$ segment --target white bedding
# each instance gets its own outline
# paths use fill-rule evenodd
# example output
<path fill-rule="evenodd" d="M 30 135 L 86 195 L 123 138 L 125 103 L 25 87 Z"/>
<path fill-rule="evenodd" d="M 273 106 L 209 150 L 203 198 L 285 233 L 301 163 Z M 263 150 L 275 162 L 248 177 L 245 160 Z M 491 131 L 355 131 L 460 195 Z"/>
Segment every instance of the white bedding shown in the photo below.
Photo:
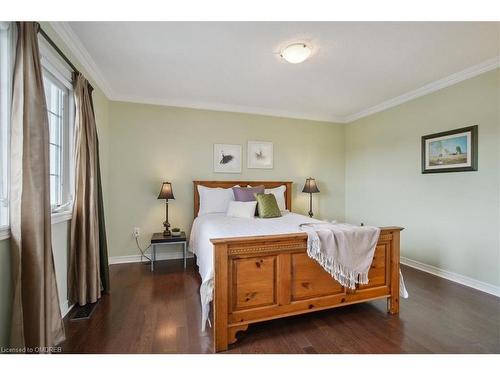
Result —
<path fill-rule="evenodd" d="M 194 221 L 192 226 L 189 245 L 191 250 L 197 256 L 197 263 L 202 280 L 202 284 L 200 288 L 200 294 L 202 310 L 202 329 L 204 332 L 209 313 L 209 305 L 213 298 L 213 281 L 214 277 L 213 252 L 213 246 L 209 239 L 231 237 L 295 233 L 300 232 L 299 225 L 306 223 L 319 223 L 321 221 L 297 214 L 288 212 L 282 212 L 283 216 L 278 218 L 268 218 L 264 219 L 256 218 L 241 218 L 229 217 L 223 213 L 207 214 L 198 216 Z"/>

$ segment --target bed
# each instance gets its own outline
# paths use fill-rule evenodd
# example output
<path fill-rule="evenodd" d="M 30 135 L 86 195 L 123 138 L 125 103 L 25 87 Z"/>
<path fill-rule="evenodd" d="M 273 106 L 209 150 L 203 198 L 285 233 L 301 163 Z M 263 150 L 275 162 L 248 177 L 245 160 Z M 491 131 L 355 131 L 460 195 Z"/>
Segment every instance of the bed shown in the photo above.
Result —
<path fill-rule="evenodd" d="M 355 289 L 347 289 L 340 285 L 315 261 L 307 257 L 307 234 L 298 230 L 299 224 L 318 221 L 308 217 L 291 212 L 292 183 L 279 181 L 194 181 L 194 219 L 189 246 L 195 254 L 202 281 L 200 292 L 202 307 L 202 328 L 209 315 L 210 302 L 213 302 L 214 352 L 227 351 L 228 345 L 237 342 L 236 334 L 247 329 L 249 324 L 263 321 L 379 299 L 387 299 L 388 312 L 396 315 L 399 311 L 399 255 L 400 227 L 382 227 L 369 274 L 369 284 L 357 285 Z M 198 186 L 229 188 L 235 186 L 253 186 L 264 185 L 267 189 L 285 185 L 285 202 L 287 211 L 281 218 L 267 219 L 249 219 L 231 218 L 221 213 L 198 215 L 200 204 Z"/>

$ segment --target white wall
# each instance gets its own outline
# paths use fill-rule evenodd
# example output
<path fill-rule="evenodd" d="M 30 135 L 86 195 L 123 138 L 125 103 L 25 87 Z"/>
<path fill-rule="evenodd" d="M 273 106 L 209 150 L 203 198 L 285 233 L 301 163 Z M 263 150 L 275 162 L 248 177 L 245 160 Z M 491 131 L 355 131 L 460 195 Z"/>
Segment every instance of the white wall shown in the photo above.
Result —
<path fill-rule="evenodd" d="M 346 217 L 348 221 L 357 223 L 362 222 L 377 225 L 399 225 L 406 228 L 402 233 L 402 256 L 500 287 L 499 210 L 500 163 L 499 150 L 499 69 L 484 74 L 431 94 L 349 124 L 346 130 Z M 479 170 L 475 172 L 421 174 L 420 136 L 475 124 L 479 125 Z"/>

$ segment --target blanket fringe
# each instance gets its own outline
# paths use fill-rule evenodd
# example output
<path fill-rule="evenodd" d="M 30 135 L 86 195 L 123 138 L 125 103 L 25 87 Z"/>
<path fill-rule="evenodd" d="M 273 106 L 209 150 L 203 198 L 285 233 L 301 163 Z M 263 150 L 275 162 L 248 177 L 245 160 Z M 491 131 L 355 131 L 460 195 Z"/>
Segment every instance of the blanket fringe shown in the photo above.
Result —
<path fill-rule="evenodd" d="M 307 252 L 309 257 L 315 260 L 337 281 L 343 286 L 350 289 L 355 289 L 357 283 L 365 285 L 369 283 L 368 276 L 368 272 L 364 273 L 349 269 L 329 258 L 325 257 L 323 253 L 320 250 L 320 239 L 316 236 L 308 236 L 308 241 Z"/>

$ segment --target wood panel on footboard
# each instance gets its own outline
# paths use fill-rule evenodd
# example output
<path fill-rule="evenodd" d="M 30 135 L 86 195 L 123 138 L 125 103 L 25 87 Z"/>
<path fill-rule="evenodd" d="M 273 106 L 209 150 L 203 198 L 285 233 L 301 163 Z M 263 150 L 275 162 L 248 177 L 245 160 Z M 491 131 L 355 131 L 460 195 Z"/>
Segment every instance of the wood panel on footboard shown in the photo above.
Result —
<path fill-rule="evenodd" d="M 213 239 L 215 270 L 214 305 L 214 346 L 216 352 L 227 350 L 229 344 L 236 343 L 236 333 L 248 329 L 248 324 L 378 299 L 387 298 L 388 312 L 396 315 L 399 311 L 399 289 L 400 231 L 404 228 L 396 227 L 383 227 L 381 231 L 369 274 L 369 285 L 359 285 L 353 290 L 343 287 L 337 282 L 315 261 L 309 258 L 306 251 L 307 237 L 306 233 Z"/>

